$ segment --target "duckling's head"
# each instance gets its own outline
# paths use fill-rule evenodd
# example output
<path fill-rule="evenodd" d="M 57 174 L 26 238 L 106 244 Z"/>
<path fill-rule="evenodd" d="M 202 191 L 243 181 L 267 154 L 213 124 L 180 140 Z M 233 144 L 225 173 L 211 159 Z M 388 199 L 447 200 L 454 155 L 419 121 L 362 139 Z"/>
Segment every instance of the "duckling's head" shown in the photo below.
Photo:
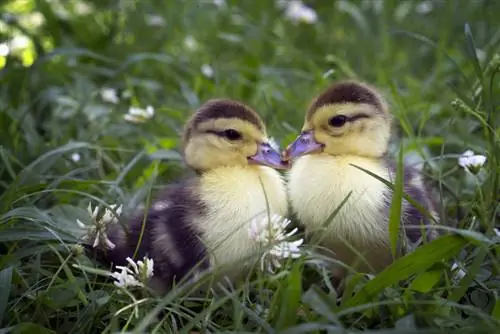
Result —
<path fill-rule="evenodd" d="M 271 147 L 264 124 L 259 116 L 249 107 L 236 101 L 221 99 L 209 100 L 197 110 L 186 124 L 183 137 L 183 150 L 185 163 L 195 170 L 201 172 L 224 166 L 247 166 L 252 164 L 263 165 L 278 169 L 285 169 L 288 165 L 281 160 L 280 153 Z"/>
<path fill-rule="evenodd" d="M 297 138 L 283 153 L 283 160 L 289 160 L 303 155 L 323 152 L 332 155 L 352 155 L 376 158 L 382 157 L 387 150 L 391 131 L 392 117 L 388 110 L 387 103 L 375 89 L 365 84 L 352 81 L 345 81 L 332 86 L 322 94 L 315 98 L 306 114 L 305 121 L 301 134 Z"/>

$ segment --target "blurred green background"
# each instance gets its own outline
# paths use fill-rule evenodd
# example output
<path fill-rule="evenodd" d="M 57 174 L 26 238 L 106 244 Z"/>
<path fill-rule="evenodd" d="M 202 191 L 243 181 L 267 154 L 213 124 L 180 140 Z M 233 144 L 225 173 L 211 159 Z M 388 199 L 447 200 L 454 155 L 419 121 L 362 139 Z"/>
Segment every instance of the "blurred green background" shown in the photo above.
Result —
<path fill-rule="evenodd" d="M 283 147 L 292 141 L 301 128 L 305 111 L 312 98 L 337 79 L 355 78 L 369 82 L 379 88 L 387 98 L 398 121 L 394 135 L 395 148 L 401 145 L 426 161 L 426 176 L 439 194 L 444 222 L 485 232 L 498 221 L 498 133 L 500 83 L 496 75 L 500 64 L 500 1 L 488 0 L 411 1 L 383 0 L 336 1 L 312 0 L 303 2 L 315 15 L 300 6 L 308 16 L 302 21 L 291 17 L 286 1 L 104 0 L 87 1 L 61 0 L 2 0 L 0 4 L 0 202 L 3 281 L 5 290 L 0 297 L 0 322 L 8 326 L 28 320 L 54 330 L 75 330 L 86 318 L 74 309 L 77 297 L 56 290 L 46 281 L 59 267 L 41 256 L 61 240 L 72 241 L 75 217 L 81 217 L 89 199 L 108 203 L 127 202 L 131 208 L 139 202 L 150 184 L 160 186 L 185 173 L 178 152 L 179 136 L 184 120 L 205 100 L 222 97 L 233 98 L 249 104 L 265 119 L 269 132 Z M 487 156 L 489 169 L 482 179 L 480 202 L 475 181 L 456 166 L 456 156 L 468 149 Z M 143 108 L 154 108 L 154 116 L 140 123 L 128 122 L 124 117 L 132 107 Z M 98 316 L 102 310 L 93 312 L 87 328 L 103 328 Z M 470 225 L 473 216 L 481 220 L 481 227 Z M 486 289 L 488 295 L 497 296 L 494 286 Z M 491 314 L 496 296 L 493 301 L 484 311 Z M 42 300 L 32 289 L 45 294 Z M 354 320 L 346 326 L 360 327 Z"/>

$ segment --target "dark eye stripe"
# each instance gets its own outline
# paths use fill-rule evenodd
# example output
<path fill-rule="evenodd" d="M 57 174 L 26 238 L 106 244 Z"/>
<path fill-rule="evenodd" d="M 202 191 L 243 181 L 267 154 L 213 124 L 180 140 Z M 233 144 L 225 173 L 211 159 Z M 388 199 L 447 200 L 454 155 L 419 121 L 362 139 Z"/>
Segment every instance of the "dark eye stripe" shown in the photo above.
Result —
<path fill-rule="evenodd" d="M 355 114 L 357 115 L 350 116 L 348 117 L 348 121 L 353 122 L 359 119 L 366 118 L 370 118 L 370 116 L 366 114 Z"/>
<path fill-rule="evenodd" d="M 208 133 L 213 134 L 217 136 L 226 138 L 230 139 L 232 138 L 228 138 L 226 131 L 228 130 L 219 131 L 211 130 L 207 130 L 204 132 Z M 237 138 L 232 139 L 235 140 L 236 140 L 241 138 L 241 134 L 238 132 L 236 133 L 240 136 Z"/>

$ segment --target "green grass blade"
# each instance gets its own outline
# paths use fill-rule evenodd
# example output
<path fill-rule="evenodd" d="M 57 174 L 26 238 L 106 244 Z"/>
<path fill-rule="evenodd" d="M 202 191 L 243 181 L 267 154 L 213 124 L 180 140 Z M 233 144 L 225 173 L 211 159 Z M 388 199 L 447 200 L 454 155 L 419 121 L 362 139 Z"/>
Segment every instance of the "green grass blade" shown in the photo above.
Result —
<path fill-rule="evenodd" d="M 296 262 L 293 266 L 291 271 L 286 279 L 286 283 L 283 284 L 280 298 L 277 324 L 276 329 L 284 329 L 296 324 L 297 320 L 297 314 L 301 300 L 302 290 L 302 271 L 300 262 Z"/>
<path fill-rule="evenodd" d="M 0 324 L 2 324 L 9 299 L 11 289 L 11 285 L 13 270 L 11 266 L 0 271 Z"/>
<path fill-rule="evenodd" d="M 472 62 L 474 66 L 476 74 L 482 83 L 483 79 L 483 71 L 480 64 L 477 54 L 476 47 L 470 26 L 467 22 L 464 27 L 464 31 L 466 39 L 467 49 L 472 60 Z"/>
<path fill-rule="evenodd" d="M 402 205 L 403 193 L 404 182 L 403 177 L 404 168 L 403 163 L 403 149 L 401 148 L 398 155 L 396 174 L 396 178 L 394 186 L 394 190 L 390 207 L 389 218 L 389 230 L 392 254 L 395 259 L 396 256 L 396 251 L 398 243 L 398 238 L 400 230 Z"/>
<path fill-rule="evenodd" d="M 424 245 L 418 248 L 413 252 L 395 261 L 391 266 L 387 268 L 370 281 L 353 297 L 349 301 L 345 303 L 345 307 L 352 307 L 364 303 L 368 301 L 385 288 L 404 280 L 417 273 L 423 272 L 436 263 L 450 258 L 462 249 L 468 242 L 464 237 L 453 235 L 447 235 Z"/>

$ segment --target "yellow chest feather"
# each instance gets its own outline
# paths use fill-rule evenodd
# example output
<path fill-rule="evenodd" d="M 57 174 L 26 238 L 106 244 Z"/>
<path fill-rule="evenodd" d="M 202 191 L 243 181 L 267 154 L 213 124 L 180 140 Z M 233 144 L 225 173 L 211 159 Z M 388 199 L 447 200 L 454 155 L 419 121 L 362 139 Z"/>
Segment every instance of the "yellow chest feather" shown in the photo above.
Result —
<path fill-rule="evenodd" d="M 222 265 L 233 263 L 249 256 L 258 249 L 256 243 L 249 238 L 248 229 L 253 218 L 267 216 L 267 205 L 271 214 L 278 214 L 285 217 L 287 213 L 287 204 L 286 189 L 284 181 L 279 173 L 271 168 L 260 166 L 251 166 L 247 167 L 229 167 L 219 168 L 204 175 L 201 180 L 200 189 L 201 198 L 208 208 L 207 216 L 197 218 L 196 224 L 202 231 L 202 235 L 211 255 L 211 262 L 217 265 Z"/>
<path fill-rule="evenodd" d="M 367 158 L 348 156 L 341 156 L 335 157 L 324 154 L 319 154 L 301 157 L 294 164 L 288 176 L 288 189 L 290 202 L 294 211 L 307 230 L 311 232 L 317 229 L 321 229 L 323 224 L 328 224 L 324 240 L 326 244 L 338 244 L 339 239 L 344 239 L 354 246 L 362 247 L 368 245 L 385 245 L 388 241 L 388 223 L 384 212 L 385 198 L 388 189 L 385 185 L 373 177 L 351 165 L 353 164 L 364 168 L 383 178 L 388 179 L 388 170 L 378 162 Z M 351 193 L 350 197 L 331 222 L 327 222 L 328 218 L 337 208 L 349 194 Z"/>

